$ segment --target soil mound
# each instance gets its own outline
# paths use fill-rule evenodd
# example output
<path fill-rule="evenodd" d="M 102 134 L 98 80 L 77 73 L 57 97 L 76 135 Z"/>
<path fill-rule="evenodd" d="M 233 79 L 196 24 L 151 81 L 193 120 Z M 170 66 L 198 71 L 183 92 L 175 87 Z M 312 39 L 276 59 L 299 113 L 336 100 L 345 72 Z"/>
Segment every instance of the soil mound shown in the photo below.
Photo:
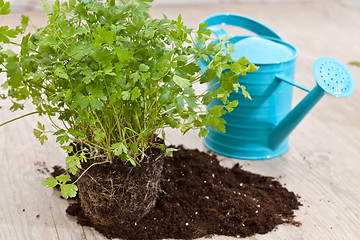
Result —
<path fill-rule="evenodd" d="M 205 236 L 218 235 L 245 237 L 258 233 L 263 234 L 273 230 L 279 224 L 287 223 L 299 226 L 298 222 L 294 221 L 294 210 L 299 208 L 301 204 L 294 193 L 289 191 L 273 178 L 255 174 L 242 170 L 238 164 L 231 169 L 221 167 L 215 156 L 196 150 L 189 150 L 178 147 L 181 151 L 175 152 L 172 158 L 166 158 L 162 175 L 161 192 L 154 208 L 142 220 L 128 224 L 107 227 L 94 225 L 84 214 L 79 200 L 67 208 L 67 213 L 76 217 L 79 224 L 93 227 L 109 238 L 116 238 L 132 240 L 148 240 L 169 238 L 180 239 L 193 239 Z"/>

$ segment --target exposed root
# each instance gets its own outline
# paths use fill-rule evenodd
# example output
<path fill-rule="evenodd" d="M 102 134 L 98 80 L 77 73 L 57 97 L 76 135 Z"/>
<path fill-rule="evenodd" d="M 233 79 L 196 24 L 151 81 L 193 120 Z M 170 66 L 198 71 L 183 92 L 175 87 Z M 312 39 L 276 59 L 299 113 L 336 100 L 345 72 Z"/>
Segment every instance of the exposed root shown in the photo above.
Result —
<path fill-rule="evenodd" d="M 156 200 L 160 191 L 160 179 L 164 160 L 164 156 L 157 150 L 153 150 L 147 162 L 143 162 L 141 167 L 135 167 L 124 164 L 115 165 L 105 164 L 94 166 L 86 172 L 78 182 L 79 196 L 82 208 L 89 219 L 95 224 L 99 224 L 105 226 L 109 226 L 130 221 L 138 221 L 143 217 L 155 206 Z M 98 168 L 107 168 L 107 171 L 98 171 Z M 102 174 L 104 172 L 107 174 Z"/>

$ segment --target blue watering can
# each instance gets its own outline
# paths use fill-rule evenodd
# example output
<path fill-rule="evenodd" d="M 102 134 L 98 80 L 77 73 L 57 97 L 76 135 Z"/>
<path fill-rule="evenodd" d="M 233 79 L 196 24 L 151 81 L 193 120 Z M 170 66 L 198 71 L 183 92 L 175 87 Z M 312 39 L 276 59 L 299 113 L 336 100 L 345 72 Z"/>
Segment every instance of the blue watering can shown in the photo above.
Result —
<path fill-rule="evenodd" d="M 298 52 L 296 48 L 285 42 L 273 31 L 255 20 L 235 14 L 215 14 L 202 21 L 207 23 L 210 30 L 218 37 L 229 34 L 220 26 L 227 25 L 237 26 L 249 30 L 258 35 L 250 36 L 233 36 L 229 41 L 234 44 L 235 51 L 231 54 L 234 61 L 244 56 L 252 63 L 259 66 L 259 70 L 239 77 L 239 82 L 246 87 L 253 100 L 245 98 L 241 93 L 234 92 L 230 94 L 229 101 L 236 100 L 240 103 L 233 111 L 225 114 L 223 118 L 226 122 L 226 133 L 217 132 L 210 126 L 208 136 L 203 140 L 206 147 L 220 154 L 234 158 L 255 160 L 272 158 L 280 155 L 287 151 L 289 146 L 288 136 L 311 109 L 322 97 L 326 93 L 339 97 L 346 97 L 352 94 L 354 87 L 353 77 L 343 64 L 334 59 L 327 57 L 322 57 L 316 60 L 313 66 L 313 74 L 317 84 L 311 91 L 307 88 L 294 80 L 295 62 Z M 293 85 L 309 93 L 298 105 L 291 110 Z M 221 100 L 215 99 L 209 106 L 221 105 Z M 201 68 L 205 68 L 207 63 L 202 60 L 199 64 Z M 212 83 L 213 85 L 219 80 L 215 78 Z"/>

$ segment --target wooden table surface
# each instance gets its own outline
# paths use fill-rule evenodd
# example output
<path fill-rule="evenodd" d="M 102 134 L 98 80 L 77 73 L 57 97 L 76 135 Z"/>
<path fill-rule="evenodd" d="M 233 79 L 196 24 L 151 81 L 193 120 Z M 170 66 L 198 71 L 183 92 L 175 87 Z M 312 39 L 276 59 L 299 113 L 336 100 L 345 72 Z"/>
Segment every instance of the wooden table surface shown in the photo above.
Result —
<path fill-rule="evenodd" d="M 343 5 L 336 0 L 284 3 L 232 3 L 170 7 L 156 6 L 151 9 L 153 17 L 160 17 L 164 13 L 171 18 L 176 18 L 180 12 L 186 24 L 193 27 L 208 15 L 220 12 L 233 12 L 245 15 L 258 20 L 275 30 L 284 39 L 298 48 L 300 52 L 296 67 L 296 80 L 311 88 L 316 85 L 312 73 L 312 64 L 318 57 L 329 56 L 337 59 L 346 64 L 354 76 L 356 87 L 352 97 L 341 99 L 326 95 L 300 124 L 291 135 L 289 151 L 279 157 L 270 160 L 258 161 L 237 160 L 220 156 L 223 165 L 229 167 L 238 162 L 247 170 L 264 175 L 275 177 L 290 190 L 299 195 L 303 205 L 296 213 L 296 219 L 303 224 L 299 227 L 281 225 L 276 230 L 264 235 L 256 235 L 247 239 L 272 240 L 277 239 L 303 239 L 307 240 L 318 239 L 360 239 L 360 89 L 359 85 L 360 68 L 348 65 L 349 61 L 360 60 L 360 10 Z M 69 202 L 59 198 L 59 193 L 39 185 L 53 165 L 64 165 L 65 154 L 52 138 L 42 147 L 33 135 L 32 131 L 39 117 L 29 117 L 0 128 L 0 240 L 21 240 L 106 239 L 91 228 L 78 226 L 75 220 L 64 212 Z M 168 141 L 174 144 L 183 144 L 187 147 L 206 150 L 195 131 L 184 136 L 173 130 L 168 130 Z M 2 101 L 4 108 L 0 110 L 0 123 L 20 115 L 12 112 L 5 107 L 10 105 Z M 26 12 L 37 26 L 45 24 L 42 12 Z M 20 15 L 16 14 L 11 17 L 0 17 L 0 24 L 17 24 Z M 306 94 L 295 88 L 293 104 L 299 102 Z M 233 239 L 215 235 L 213 239 Z M 47 124 L 47 119 L 40 119 Z"/>

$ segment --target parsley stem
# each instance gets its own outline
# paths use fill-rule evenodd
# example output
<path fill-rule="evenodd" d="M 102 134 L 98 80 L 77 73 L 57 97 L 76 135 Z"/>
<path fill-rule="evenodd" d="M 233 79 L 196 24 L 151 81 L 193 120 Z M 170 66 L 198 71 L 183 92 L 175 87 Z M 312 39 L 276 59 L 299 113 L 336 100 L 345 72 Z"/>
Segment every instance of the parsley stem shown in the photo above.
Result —
<path fill-rule="evenodd" d="M 50 93 L 55 94 L 56 94 L 56 91 L 48 88 L 47 87 L 40 84 L 32 81 L 31 80 L 27 80 L 25 81 L 31 84 L 36 85 L 38 87 L 50 92 Z M 33 90 L 37 90 L 36 88 Z M 30 88 L 30 85 L 29 86 Z"/>
<path fill-rule="evenodd" d="M 159 114 L 163 115 L 177 108 L 175 107 L 173 107 L 169 109 Z"/>
<path fill-rule="evenodd" d="M 1 124 L 0 123 L 0 127 L 12 122 L 25 117 L 35 114 L 40 113 L 37 111 L 29 113 L 28 113 L 18 117 L 12 119 Z"/>
<path fill-rule="evenodd" d="M 17 46 L 22 47 L 22 45 L 13 41 L 10 41 L 11 44 Z M 30 50 L 34 52 L 39 54 L 41 52 L 38 52 L 38 51 L 34 49 L 29 47 Z"/>

